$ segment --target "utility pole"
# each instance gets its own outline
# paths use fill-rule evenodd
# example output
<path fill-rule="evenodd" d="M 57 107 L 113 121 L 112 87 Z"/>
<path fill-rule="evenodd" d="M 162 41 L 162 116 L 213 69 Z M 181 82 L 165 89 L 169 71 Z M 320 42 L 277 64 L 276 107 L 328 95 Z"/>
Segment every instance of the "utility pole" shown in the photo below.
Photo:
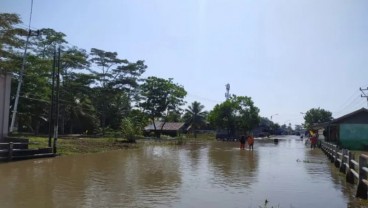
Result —
<path fill-rule="evenodd" d="M 27 36 L 24 53 L 23 54 L 22 66 L 20 71 L 19 78 L 16 95 L 12 116 L 11 124 L 10 127 L 9 132 L 13 132 L 14 126 L 15 121 L 16 117 L 17 110 L 19 99 L 21 87 L 23 80 L 24 73 L 27 55 L 27 52 L 29 41 L 30 36 L 37 36 L 41 33 L 40 32 L 39 30 L 35 31 L 29 30 Z"/>
<path fill-rule="evenodd" d="M 278 113 L 277 113 L 275 114 L 274 114 L 270 116 L 272 122 L 273 115 L 274 116 L 278 115 Z"/>
<path fill-rule="evenodd" d="M 17 110 L 19 100 L 21 85 L 22 85 L 24 70 L 26 61 L 27 51 L 30 36 L 35 36 L 34 33 L 35 32 L 36 32 L 37 36 L 41 33 L 40 32 L 39 30 L 35 31 L 30 30 L 32 20 L 33 6 L 33 0 L 31 0 L 30 16 L 29 19 L 28 32 L 26 40 L 25 49 L 24 51 L 22 65 L 21 70 L 19 76 L 19 80 L 17 89 L 16 96 L 14 104 L 12 117 L 11 124 L 9 130 L 10 134 L 13 130 L 15 121 Z"/>
<path fill-rule="evenodd" d="M 368 91 L 368 87 L 365 89 L 360 88 L 358 89 L 362 92 L 361 97 L 365 97 L 367 100 L 367 106 L 368 104 L 368 94 L 365 93 L 365 91 Z"/>
<path fill-rule="evenodd" d="M 54 126 L 54 154 L 58 153 L 57 152 L 57 145 L 58 133 L 59 115 L 59 93 L 60 81 L 60 77 L 61 59 L 61 50 L 59 46 L 58 51 L 58 56 L 57 67 L 56 88 L 56 118 Z"/>
<path fill-rule="evenodd" d="M 53 86 L 51 110 L 51 119 L 49 122 L 53 124 L 49 124 L 49 130 L 51 129 L 51 125 L 53 126 L 53 138 L 54 136 L 53 145 L 53 153 L 56 154 L 57 152 L 58 129 L 59 113 L 59 96 L 60 80 L 61 58 L 61 50 L 59 46 L 58 51 L 57 60 L 55 60 L 56 58 L 56 49 L 54 52 L 54 56 L 53 75 Z M 49 132 L 49 146 L 51 142 L 51 136 L 50 138 L 51 133 Z M 56 79 L 56 90 L 55 87 L 55 77 Z M 55 74 L 55 68 L 57 68 L 56 75 Z M 55 113 L 55 118 L 54 116 Z"/>
<path fill-rule="evenodd" d="M 55 94 L 55 86 L 56 62 L 56 46 L 54 49 L 53 61 L 52 74 L 52 83 L 51 98 L 51 102 L 49 114 L 49 119 L 48 117 L 49 123 L 49 134 L 48 147 L 51 147 L 52 143 L 52 137 L 55 135 L 51 132 L 53 132 L 54 124 L 54 114 Z"/>

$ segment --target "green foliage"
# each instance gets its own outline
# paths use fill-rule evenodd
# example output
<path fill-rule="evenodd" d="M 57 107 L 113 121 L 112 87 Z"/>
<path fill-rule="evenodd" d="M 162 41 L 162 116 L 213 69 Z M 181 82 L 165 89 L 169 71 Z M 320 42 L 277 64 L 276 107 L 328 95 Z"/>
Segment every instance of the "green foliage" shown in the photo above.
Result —
<path fill-rule="evenodd" d="M 328 122 L 332 120 L 332 113 L 329 111 L 319 108 L 313 108 L 311 109 L 305 113 L 304 120 L 305 120 L 305 124 L 304 124 L 307 129 L 311 128 L 313 125 L 314 124 L 326 122 Z"/>
<path fill-rule="evenodd" d="M 196 101 L 195 101 L 185 110 L 186 114 L 185 112 L 184 118 L 186 122 L 190 123 L 194 132 L 194 137 L 196 138 L 197 136 L 197 132 L 195 131 L 201 127 L 201 126 L 205 124 L 205 120 L 208 114 L 208 112 L 207 111 L 203 111 L 204 107 L 203 105 Z"/>
<path fill-rule="evenodd" d="M 63 43 L 64 44 L 68 42 L 65 40 L 66 35 L 62 32 L 58 32 L 50 28 L 44 28 L 39 30 L 39 35 L 30 37 L 31 48 L 30 49 L 36 54 L 44 59 L 51 59 L 53 56 L 54 50 L 56 46 L 61 47 L 63 47 Z"/>
<path fill-rule="evenodd" d="M 121 131 L 124 138 L 125 138 L 130 142 L 135 142 L 135 136 L 137 133 L 138 135 L 140 131 L 139 127 L 135 126 L 133 122 L 132 122 L 130 118 L 124 118 L 122 121 L 121 127 Z"/>
<path fill-rule="evenodd" d="M 19 69 L 21 61 L 21 53 L 15 50 L 23 46 L 24 41 L 24 37 L 28 32 L 20 28 L 16 27 L 16 25 L 22 22 L 17 14 L 4 13 L 0 13 L 0 73 L 9 72 L 13 71 L 15 69 Z"/>
<path fill-rule="evenodd" d="M 137 129 L 136 135 L 142 135 L 143 133 L 144 127 L 149 123 L 149 119 L 146 114 L 145 115 L 142 111 L 135 109 L 134 109 L 130 111 L 129 116 L 128 116 L 131 121 L 133 124 Z"/>
<path fill-rule="evenodd" d="M 227 129 L 228 134 L 234 135 L 236 131 L 240 131 L 244 133 L 252 129 L 257 126 L 260 121 L 259 110 L 254 104 L 250 97 L 242 96 L 238 96 L 233 95 L 231 98 L 220 104 L 216 105 L 209 115 L 209 120 L 213 125 L 219 129 Z"/>
<path fill-rule="evenodd" d="M 181 116 L 180 112 L 172 111 L 170 111 L 167 115 L 165 121 L 168 122 L 180 122 L 181 120 Z"/>
<path fill-rule="evenodd" d="M 153 122 L 159 118 L 166 120 L 168 113 L 173 112 L 177 112 L 181 110 L 180 108 L 185 102 L 183 100 L 187 93 L 183 87 L 177 84 L 173 83 L 172 79 L 167 80 L 162 78 L 154 77 L 148 77 L 146 81 L 141 85 L 140 89 L 142 100 L 139 105 L 149 117 Z M 154 124 L 155 129 L 156 131 L 156 127 Z"/>
<path fill-rule="evenodd" d="M 99 115 L 100 123 L 104 134 L 104 127 L 110 126 L 116 129 L 120 124 L 121 119 L 127 115 L 131 108 L 130 103 L 131 99 L 135 95 L 139 77 L 144 73 L 147 67 L 144 63 L 144 61 L 138 61 L 135 63 L 131 63 L 127 60 L 118 58 L 118 54 L 115 52 L 110 52 L 99 49 L 93 48 L 92 47 L 90 55 L 91 68 L 88 69 L 95 77 L 95 84 L 97 85 L 94 89 L 93 100 L 96 108 L 101 114 Z"/>

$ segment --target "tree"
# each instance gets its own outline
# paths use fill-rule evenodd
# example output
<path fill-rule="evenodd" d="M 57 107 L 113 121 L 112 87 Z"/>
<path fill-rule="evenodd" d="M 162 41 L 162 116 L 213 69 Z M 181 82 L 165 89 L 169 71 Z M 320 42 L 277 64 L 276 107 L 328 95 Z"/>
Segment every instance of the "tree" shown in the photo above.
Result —
<path fill-rule="evenodd" d="M 51 73 L 53 52 L 56 45 L 66 43 L 64 39 L 65 35 L 63 33 L 57 32 L 51 29 L 40 29 L 37 36 L 30 36 L 29 41 L 29 50 L 28 50 L 25 62 L 25 69 L 23 72 L 23 76 L 21 76 L 22 72 L 18 71 L 14 71 L 14 76 L 19 78 L 23 84 L 20 96 L 21 99 L 18 106 L 18 128 L 27 127 L 27 129 L 32 131 L 37 134 L 41 131 L 46 133 L 48 128 L 47 127 L 49 115 L 51 91 Z M 15 86 L 12 95 L 14 101 L 16 87 Z M 12 105 L 13 109 L 14 105 Z"/>
<path fill-rule="evenodd" d="M 240 116 L 237 117 L 237 125 L 239 129 L 244 131 L 244 134 L 249 131 L 250 131 L 259 124 L 260 120 L 259 112 L 259 108 L 256 107 L 250 97 L 244 96 L 238 96 L 240 97 L 233 96 L 233 98 L 231 98 L 235 100 L 235 105 L 237 106 L 235 114 Z"/>
<path fill-rule="evenodd" d="M 307 129 L 311 128 L 314 124 L 319 123 L 328 122 L 332 120 L 332 113 L 329 111 L 319 108 L 313 108 L 311 109 L 305 113 L 304 120 L 305 120 L 305 124 L 304 124 Z"/>
<path fill-rule="evenodd" d="M 273 122 L 266 117 L 260 117 L 260 121 L 258 127 L 260 127 L 262 131 L 267 132 L 270 134 L 274 133 L 272 132 Z"/>
<path fill-rule="evenodd" d="M 280 133 L 280 128 L 281 128 L 279 124 L 277 123 L 273 123 L 272 126 L 272 132 L 273 134 L 277 134 Z"/>
<path fill-rule="evenodd" d="M 146 112 L 153 123 L 156 134 L 157 132 L 157 128 L 155 123 L 156 119 L 160 119 L 164 121 L 163 125 L 161 127 L 161 132 L 166 122 L 167 115 L 171 112 L 176 112 L 181 111 L 180 105 L 181 106 L 185 104 L 184 100 L 183 100 L 187 93 L 183 87 L 177 84 L 174 84 L 172 79 L 167 80 L 162 78 L 154 77 L 148 77 L 146 81 L 141 85 L 140 90 L 142 99 L 139 105 L 143 110 L 145 112 Z M 158 132 L 157 137 L 161 136 Z"/>
<path fill-rule="evenodd" d="M 0 74 L 8 71 L 12 71 L 15 69 L 20 69 L 21 57 L 19 51 L 14 50 L 22 47 L 24 43 L 24 38 L 21 37 L 26 35 L 28 32 L 20 28 L 17 28 L 15 25 L 22 23 L 22 22 L 17 14 L 5 13 L 0 13 Z"/>
<path fill-rule="evenodd" d="M 235 135 L 237 130 L 244 134 L 256 127 L 260 121 L 259 110 L 254 104 L 250 97 L 244 96 L 237 96 L 233 95 L 231 98 L 220 104 L 216 105 L 209 115 L 209 119 L 212 124 L 219 129 L 227 129 L 228 135 Z"/>
<path fill-rule="evenodd" d="M 184 111 L 186 112 L 184 116 L 184 117 L 187 122 L 191 124 L 194 134 L 195 139 L 197 135 L 197 134 L 196 130 L 200 128 L 200 126 L 204 124 L 208 113 L 207 111 L 203 111 L 204 107 L 205 106 L 199 103 L 200 102 L 195 101 Z"/>
<path fill-rule="evenodd" d="M 130 120 L 133 124 L 138 130 L 137 129 L 137 134 L 139 135 L 143 134 L 144 127 L 146 127 L 149 122 L 149 119 L 145 113 L 137 109 L 134 109 L 129 112 L 129 116 Z"/>
<path fill-rule="evenodd" d="M 214 108 L 209 114 L 208 119 L 212 125 L 216 127 L 218 129 L 226 129 L 228 135 L 235 135 L 236 125 L 235 111 L 236 107 L 234 101 L 233 103 L 230 99 L 220 104 L 217 104 Z"/>
<path fill-rule="evenodd" d="M 78 132 L 79 133 L 85 132 L 86 129 L 88 132 L 92 132 L 99 126 L 99 122 L 96 110 L 92 102 L 93 89 L 90 88 L 90 86 L 93 82 L 94 76 L 89 74 L 77 73 L 71 72 L 64 76 L 64 80 L 62 84 L 60 95 L 61 102 L 60 103 L 60 121 L 60 132 L 61 134 L 65 133 L 64 128 L 67 128 L 70 134 Z"/>
<path fill-rule="evenodd" d="M 131 143 L 135 143 L 135 135 L 139 133 L 139 128 L 137 128 L 131 120 L 130 118 L 124 118 L 121 123 L 121 130 L 123 137 L 124 137 Z"/>
<path fill-rule="evenodd" d="M 97 118 L 97 114 L 92 102 L 91 91 L 92 91 L 90 86 L 93 84 L 95 78 L 93 75 L 82 73 L 78 73 L 75 71 L 87 68 L 89 65 L 88 56 L 85 50 L 74 47 L 66 48 L 61 54 L 61 70 L 62 82 L 60 88 L 60 121 L 59 125 L 61 134 L 65 134 L 65 128 L 69 128 L 69 132 L 71 135 L 75 131 L 79 133 L 87 131 L 92 132 L 94 127 L 96 127 L 99 123 Z M 82 123 L 81 121 L 91 121 Z M 93 125 L 90 125 L 92 121 Z"/>
<path fill-rule="evenodd" d="M 31 131 L 35 134 L 38 134 L 40 130 L 44 129 L 43 133 L 46 133 L 49 110 L 50 102 L 49 96 L 51 93 L 51 89 L 49 81 L 48 71 L 50 65 L 46 62 L 37 56 L 33 55 L 29 55 L 27 59 L 28 64 L 27 69 L 24 73 L 23 80 L 23 87 L 21 92 L 19 101 L 17 118 L 18 126 L 20 129 Z M 16 90 L 17 80 L 12 80 L 12 89 L 11 98 L 14 104 Z"/>
<path fill-rule="evenodd" d="M 62 46 L 68 42 L 65 40 L 66 36 L 63 32 L 58 32 L 50 28 L 43 28 L 37 31 L 39 35 L 30 37 L 30 41 L 32 46 L 34 47 L 30 48 L 33 50 L 35 54 L 38 54 L 41 58 L 46 59 L 51 59 L 53 55 L 54 51 L 55 48 L 58 47 L 65 48 Z"/>
<path fill-rule="evenodd" d="M 168 113 L 165 119 L 167 123 L 168 122 L 178 122 L 182 121 L 181 114 L 180 112 L 172 111 L 168 112 Z"/>
<path fill-rule="evenodd" d="M 139 78 L 144 72 L 147 67 L 142 60 L 132 63 L 127 60 L 118 58 L 118 54 L 115 52 L 110 52 L 99 49 L 93 48 L 92 47 L 90 55 L 90 62 L 93 64 L 89 70 L 96 78 L 95 83 L 95 88 L 94 101 L 96 109 L 100 112 L 100 122 L 103 134 L 106 126 L 111 126 L 116 129 L 120 124 L 122 117 L 126 115 L 121 112 L 125 113 L 127 109 L 130 110 L 130 100 L 137 91 Z M 109 112 L 114 114 L 112 115 L 108 115 Z"/>

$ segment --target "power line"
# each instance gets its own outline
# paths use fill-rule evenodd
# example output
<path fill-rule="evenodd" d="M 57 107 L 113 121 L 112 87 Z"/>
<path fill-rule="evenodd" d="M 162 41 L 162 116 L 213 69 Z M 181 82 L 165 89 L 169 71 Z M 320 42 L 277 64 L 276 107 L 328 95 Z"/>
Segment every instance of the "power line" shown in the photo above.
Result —
<path fill-rule="evenodd" d="M 350 109 L 353 105 L 357 105 L 355 104 L 360 100 L 360 96 L 356 95 L 356 96 L 353 100 L 338 111 L 334 112 L 334 114 L 338 114 L 336 115 L 342 114 L 348 110 L 346 109 Z"/>
<path fill-rule="evenodd" d="M 336 107 L 336 111 L 333 112 L 335 113 L 341 111 L 341 109 L 343 109 L 349 102 L 350 100 L 350 103 L 352 98 L 353 100 L 353 97 L 357 95 L 357 92 L 355 91 L 343 102 L 342 103 L 337 109 Z"/>
<path fill-rule="evenodd" d="M 358 89 L 362 92 L 361 97 L 365 97 L 367 100 L 367 105 L 368 103 L 368 95 L 364 92 L 367 91 L 368 91 L 368 87 L 365 89 L 360 88 Z"/>

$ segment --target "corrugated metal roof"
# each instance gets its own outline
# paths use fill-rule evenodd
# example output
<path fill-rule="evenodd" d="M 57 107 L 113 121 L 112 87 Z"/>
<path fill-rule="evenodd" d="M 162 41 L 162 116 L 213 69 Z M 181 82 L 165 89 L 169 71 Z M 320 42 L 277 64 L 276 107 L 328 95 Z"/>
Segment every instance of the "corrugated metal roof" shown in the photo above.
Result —
<path fill-rule="evenodd" d="M 164 125 L 162 130 L 169 131 L 176 131 L 180 129 L 184 126 L 185 123 L 181 122 L 165 122 L 167 123 L 161 122 L 157 122 L 156 120 L 155 124 L 156 126 L 156 130 L 161 130 L 162 125 Z M 152 130 L 154 130 L 154 126 L 153 123 L 143 128 L 147 131 Z"/>
<path fill-rule="evenodd" d="M 368 111 L 368 110 L 364 108 L 362 108 L 360 109 L 355 111 L 340 117 L 333 120 L 332 121 L 331 123 L 338 123 L 344 120 L 360 113 L 364 113 L 362 112 L 367 113 Z"/>
<path fill-rule="evenodd" d="M 362 108 L 345 115 L 344 115 L 329 122 L 319 123 L 313 124 L 312 129 L 316 129 L 325 128 L 328 126 L 333 126 L 338 125 L 345 120 L 350 118 L 358 114 L 363 113 L 367 113 L 368 111 L 367 109 L 363 108 Z"/>

